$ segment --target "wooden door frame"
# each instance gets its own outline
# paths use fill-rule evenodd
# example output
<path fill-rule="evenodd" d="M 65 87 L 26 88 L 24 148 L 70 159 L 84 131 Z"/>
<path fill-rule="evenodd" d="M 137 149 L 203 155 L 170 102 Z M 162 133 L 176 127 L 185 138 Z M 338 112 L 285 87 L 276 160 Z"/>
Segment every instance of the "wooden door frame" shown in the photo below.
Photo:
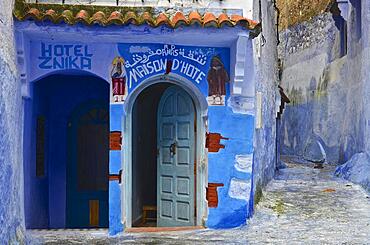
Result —
<path fill-rule="evenodd" d="M 130 93 L 125 102 L 124 108 L 125 114 L 123 118 L 123 132 L 124 136 L 122 160 L 121 158 L 123 173 L 123 183 L 121 186 L 121 195 L 122 201 L 121 206 L 122 214 L 121 221 L 124 225 L 125 228 L 132 228 L 132 157 L 132 120 L 134 103 L 141 92 L 151 85 L 159 83 L 171 83 L 179 86 L 191 96 L 195 106 L 195 110 L 196 126 L 197 130 L 195 138 L 195 150 L 196 156 L 195 161 L 197 173 L 195 177 L 196 195 L 196 214 L 195 226 L 205 226 L 208 214 L 208 211 L 206 197 L 206 187 L 208 183 L 208 166 L 207 151 L 205 147 L 205 141 L 207 122 L 208 104 L 204 96 L 198 88 L 191 81 L 187 80 L 180 76 L 175 74 L 170 75 L 159 75 L 149 78 L 142 82 Z"/>

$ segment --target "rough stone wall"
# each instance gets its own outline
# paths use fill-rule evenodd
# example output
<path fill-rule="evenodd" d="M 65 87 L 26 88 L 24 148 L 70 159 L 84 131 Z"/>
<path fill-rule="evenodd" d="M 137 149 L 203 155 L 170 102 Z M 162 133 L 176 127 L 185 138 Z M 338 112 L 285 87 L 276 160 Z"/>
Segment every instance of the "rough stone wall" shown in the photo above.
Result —
<path fill-rule="evenodd" d="M 275 173 L 276 165 L 276 109 L 277 74 L 277 39 L 275 30 L 276 22 L 274 6 L 268 1 L 261 1 L 261 8 L 263 28 L 262 34 L 254 40 L 254 61 L 256 73 L 255 75 L 256 93 L 262 93 L 262 128 L 255 128 L 254 141 L 253 183 L 254 202 L 256 203 L 260 197 L 262 188 L 272 179 Z M 255 9 L 255 19 L 259 20 L 259 1 L 255 1 L 254 9 Z M 259 109 L 256 103 L 255 107 L 258 112 Z M 264 44 L 262 36 L 266 40 Z"/>
<path fill-rule="evenodd" d="M 13 0 L 2 0 L 0 3 L 0 67 L 0 244 L 10 244 L 23 243 L 23 239 L 24 229 L 22 199 L 23 199 L 22 164 L 22 116 L 21 109 L 22 101 L 20 91 L 20 84 L 18 78 L 15 57 L 14 37 L 12 12 L 13 4 Z"/>
<path fill-rule="evenodd" d="M 328 7 L 334 0 L 276 0 L 277 6 L 279 10 L 279 25 L 280 31 L 301 22 L 307 21 L 327 11 Z"/>
<path fill-rule="evenodd" d="M 335 24 L 331 13 L 323 13 L 307 21 L 292 26 L 280 32 L 281 43 L 279 47 L 279 57 L 282 62 L 282 68 L 281 85 L 285 90 L 292 103 L 288 105 L 283 115 L 280 138 L 282 154 L 288 154 L 303 155 L 310 142 L 320 142 L 326 152 L 328 163 L 342 163 L 346 161 L 354 154 L 364 149 L 364 125 L 362 99 L 363 84 L 362 79 L 362 53 L 361 42 L 356 35 L 352 8 L 348 20 L 348 54 L 341 58 L 340 51 L 340 34 Z"/>

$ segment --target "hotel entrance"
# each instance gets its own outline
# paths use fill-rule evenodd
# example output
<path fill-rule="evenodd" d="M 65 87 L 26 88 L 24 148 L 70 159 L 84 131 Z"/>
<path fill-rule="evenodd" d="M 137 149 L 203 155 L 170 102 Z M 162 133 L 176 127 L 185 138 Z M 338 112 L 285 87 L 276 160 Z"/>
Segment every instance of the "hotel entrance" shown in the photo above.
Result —
<path fill-rule="evenodd" d="M 190 95 L 179 86 L 169 83 L 159 83 L 150 86 L 140 93 L 135 102 L 132 115 L 132 203 L 132 227 L 171 227 L 194 226 L 196 222 L 196 190 L 195 186 L 196 172 L 195 154 L 196 118 L 195 107 Z"/>
<path fill-rule="evenodd" d="M 24 138 L 25 216 L 26 228 L 30 229 L 81 228 L 93 228 L 108 227 L 108 183 L 109 149 L 109 85 L 106 81 L 91 75 L 63 74 L 65 75 L 50 75 L 33 83 L 32 90 L 32 99 L 26 101 Z"/>

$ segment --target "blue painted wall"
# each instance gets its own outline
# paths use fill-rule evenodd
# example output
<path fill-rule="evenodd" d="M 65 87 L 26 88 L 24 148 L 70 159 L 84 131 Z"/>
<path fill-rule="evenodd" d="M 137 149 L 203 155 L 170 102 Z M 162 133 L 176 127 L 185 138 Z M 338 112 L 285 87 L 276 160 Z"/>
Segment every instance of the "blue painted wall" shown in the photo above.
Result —
<path fill-rule="evenodd" d="M 0 79 L 2 88 L 0 91 L 0 226 L 0 244 L 14 244 L 17 242 L 22 243 L 24 236 L 24 218 L 22 214 L 23 209 L 21 196 L 22 194 L 22 143 L 22 124 L 20 123 L 22 118 L 20 87 L 17 78 L 16 70 L 11 66 L 9 61 L 2 56 L 2 47 L 0 47 Z M 0 26 L 0 33 L 4 34 L 1 30 Z"/>
<path fill-rule="evenodd" d="M 33 100 L 27 100 L 25 103 L 25 114 L 24 135 L 24 185 L 25 193 L 24 191 L 25 205 L 25 222 L 26 228 L 45 228 L 49 226 L 49 187 L 48 168 L 45 166 L 45 171 L 46 175 L 43 177 L 36 177 L 36 121 L 38 115 L 43 115 L 45 118 L 49 116 L 49 111 L 47 97 L 47 91 L 45 91 L 42 80 L 34 87 Z M 47 166 L 48 155 L 49 154 L 45 154 L 45 165 Z M 45 131 L 47 131 L 49 127 L 45 124 Z"/>
<path fill-rule="evenodd" d="M 79 43 L 66 43 L 58 42 L 50 44 L 37 41 L 31 41 L 31 57 L 38 57 L 35 63 L 30 65 L 32 79 L 43 76 L 49 72 L 61 72 L 59 66 L 51 67 L 42 65 L 46 58 L 54 57 L 60 59 L 77 56 L 77 54 L 61 55 L 55 57 L 44 49 L 62 48 L 64 44 L 81 46 L 86 51 L 85 58 L 91 60 L 91 66 L 80 68 L 106 78 L 110 83 L 114 74 L 114 59 L 119 56 L 124 59 L 123 69 L 126 75 L 126 91 L 130 93 L 143 81 L 153 76 L 163 75 L 167 72 L 174 76 L 180 76 L 192 83 L 197 95 L 203 94 L 203 101 L 210 99 L 209 92 L 208 74 L 211 69 L 211 62 L 214 57 L 221 60 L 224 67 L 231 81 L 226 81 L 225 90 L 226 88 L 224 105 L 215 105 L 209 102 L 208 115 L 208 132 L 217 133 L 231 139 L 220 142 L 226 146 L 217 153 L 209 153 L 208 160 L 208 182 L 223 183 L 223 187 L 219 188 L 219 207 L 210 209 L 206 226 L 213 228 L 225 228 L 239 226 L 246 223 L 246 219 L 250 216 L 253 203 L 250 199 L 252 184 L 252 170 L 254 117 L 244 110 L 235 110 L 235 101 L 230 104 L 231 94 L 230 85 L 233 81 L 233 72 L 231 68 L 230 47 L 235 43 L 229 43 L 223 47 L 210 47 L 202 46 L 153 44 L 149 43 L 131 44 L 126 43 L 99 45 Z M 49 227 L 63 227 L 65 223 L 65 187 L 62 183 L 65 178 L 65 165 L 61 148 L 50 153 L 59 161 L 58 165 L 49 168 L 48 174 Z M 69 94 L 63 90 L 54 97 L 47 103 L 54 108 L 59 101 L 66 101 L 65 105 L 49 117 L 60 130 L 49 133 L 50 145 L 65 143 L 65 137 L 58 134 L 66 131 L 62 118 L 73 108 L 72 104 L 80 100 L 74 96 L 85 89 L 78 87 L 69 87 Z M 132 200 L 121 200 L 123 186 L 112 180 L 109 184 L 109 231 L 112 236 L 123 230 L 122 217 L 121 211 L 124 203 Z M 121 96 L 116 100 L 111 87 L 110 106 L 110 131 L 121 131 L 124 135 L 124 101 L 128 94 Z M 116 151 L 110 150 L 109 174 L 117 174 L 123 165 L 123 151 Z M 55 90 L 58 83 L 58 79 L 55 79 L 47 85 L 49 90 Z M 245 49 L 251 59 L 252 48 L 250 44 Z M 249 74 L 246 83 L 252 83 L 253 75 Z M 169 60 L 174 61 L 169 72 L 167 64 Z M 252 102 L 254 91 L 248 90 L 250 97 Z M 38 197 L 38 202 L 43 203 L 42 197 Z M 50 209 L 54 206 L 58 207 L 57 211 Z M 36 188 L 36 184 L 32 184 L 30 188 Z M 248 70 L 248 74 L 253 72 Z"/>
<path fill-rule="evenodd" d="M 209 105 L 208 112 L 209 133 L 218 133 L 229 139 L 222 142 L 226 147 L 217 153 L 208 153 L 208 183 L 224 183 L 223 187 L 219 188 L 219 204 L 217 208 L 210 208 L 206 226 L 212 228 L 227 228 L 236 227 L 245 224 L 247 219 L 251 214 L 250 199 L 252 171 L 252 167 L 254 116 L 233 112 L 225 101 L 225 105 Z M 118 47 L 117 56 L 123 57 L 127 86 L 130 94 L 141 82 L 150 77 L 161 74 L 165 74 L 167 61 L 173 60 L 171 73 L 178 75 L 192 82 L 206 99 L 209 95 L 209 84 L 207 79 L 211 64 L 212 57 L 217 56 L 221 59 L 230 78 L 230 49 L 226 48 L 202 47 L 172 45 L 150 44 L 126 44 L 120 43 Z M 249 168 L 240 170 L 236 166 L 238 157 L 244 159 L 248 158 Z M 112 104 L 111 110 L 117 117 L 111 116 L 112 124 L 123 119 Z M 121 152 L 111 152 L 111 167 L 116 169 L 115 164 Z M 192 65 L 200 71 L 194 76 L 184 70 Z M 225 84 L 227 102 L 230 96 L 230 83 Z M 111 213 L 112 225 L 119 225 L 118 218 Z M 110 206 L 116 208 L 116 201 L 111 198 Z M 115 192 L 116 186 L 112 184 L 111 190 Z M 119 130 L 116 126 L 110 130 Z M 156 61 L 158 70 L 154 68 Z M 113 230 L 117 229 L 109 227 Z"/>
<path fill-rule="evenodd" d="M 14 32 L 13 11 L 14 1 L 0 1 L 0 14 L 1 18 L 0 31 L 1 40 L 0 51 L 0 148 L 0 244 L 24 244 L 24 233 L 23 196 L 23 178 L 22 155 L 23 148 L 22 141 L 22 131 L 23 107 L 21 89 L 21 84 L 16 63 L 16 55 Z"/>
<path fill-rule="evenodd" d="M 233 113 L 230 107 L 209 107 L 209 132 L 221 132 L 224 137 L 229 138 L 229 140 L 222 140 L 222 144 L 226 145 L 224 149 L 217 153 L 208 153 L 208 165 L 209 177 L 208 182 L 213 183 L 224 183 L 224 187 L 219 188 L 218 192 L 219 198 L 219 203 L 217 208 L 210 208 L 209 211 L 207 226 L 213 228 L 229 228 L 239 226 L 245 224 L 247 218 L 251 215 L 249 211 L 249 196 L 245 196 L 245 200 L 233 198 L 229 195 L 231 179 L 237 179 L 247 183 L 251 183 L 252 172 L 239 172 L 235 167 L 235 159 L 237 155 L 247 155 L 253 153 L 254 116 Z"/>
<path fill-rule="evenodd" d="M 252 191 L 250 201 L 251 213 L 253 209 L 262 196 L 262 190 L 275 175 L 276 167 L 276 119 L 277 113 L 276 109 L 277 93 L 278 95 L 277 87 L 278 75 L 276 62 L 278 57 L 275 21 L 275 10 L 273 5 L 266 1 L 261 1 L 261 10 L 263 26 L 262 35 L 268 41 L 261 47 L 259 52 L 255 52 L 254 56 L 255 76 L 254 80 L 256 92 L 262 93 L 262 108 L 255 108 L 261 111 L 261 127 L 255 129 L 254 134 L 253 175 Z M 254 17 L 258 18 L 259 13 L 257 11 Z"/>
<path fill-rule="evenodd" d="M 90 100 L 105 100 L 108 105 L 109 97 L 109 84 L 98 78 L 90 76 L 73 76 L 53 75 L 36 82 L 34 85 L 33 106 L 32 115 L 25 118 L 31 121 L 25 122 L 25 126 L 28 132 L 24 136 L 30 135 L 29 139 L 25 138 L 25 144 L 35 145 L 35 128 L 37 115 L 42 114 L 46 115 L 46 123 L 47 127 L 46 136 L 46 177 L 40 179 L 36 177 L 35 164 L 35 147 L 31 148 L 29 155 L 25 155 L 25 204 L 26 224 L 28 228 L 65 228 L 66 219 L 66 174 L 67 152 L 67 130 L 68 120 L 73 109 L 81 103 Z"/>
<path fill-rule="evenodd" d="M 117 181 L 110 181 L 109 186 L 109 234 L 114 235 L 118 233 L 123 231 L 123 225 L 121 221 L 121 186 Z M 117 105 L 110 105 L 110 131 L 122 131 L 123 128 L 122 121 L 124 115 L 123 104 Z M 121 169 L 122 152 L 118 150 L 110 150 L 109 169 L 109 174 L 118 174 Z"/>

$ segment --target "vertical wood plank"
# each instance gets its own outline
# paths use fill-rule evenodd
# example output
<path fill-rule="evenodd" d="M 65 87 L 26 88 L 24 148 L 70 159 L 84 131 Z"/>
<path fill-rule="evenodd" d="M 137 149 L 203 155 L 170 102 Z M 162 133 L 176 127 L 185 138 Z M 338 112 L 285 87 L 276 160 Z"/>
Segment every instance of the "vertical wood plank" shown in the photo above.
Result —
<path fill-rule="evenodd" d="M 99 226 L 99 200 L 89 200 L 90 220 L 90 225 L 91 227 L 95 227 Z"/>

